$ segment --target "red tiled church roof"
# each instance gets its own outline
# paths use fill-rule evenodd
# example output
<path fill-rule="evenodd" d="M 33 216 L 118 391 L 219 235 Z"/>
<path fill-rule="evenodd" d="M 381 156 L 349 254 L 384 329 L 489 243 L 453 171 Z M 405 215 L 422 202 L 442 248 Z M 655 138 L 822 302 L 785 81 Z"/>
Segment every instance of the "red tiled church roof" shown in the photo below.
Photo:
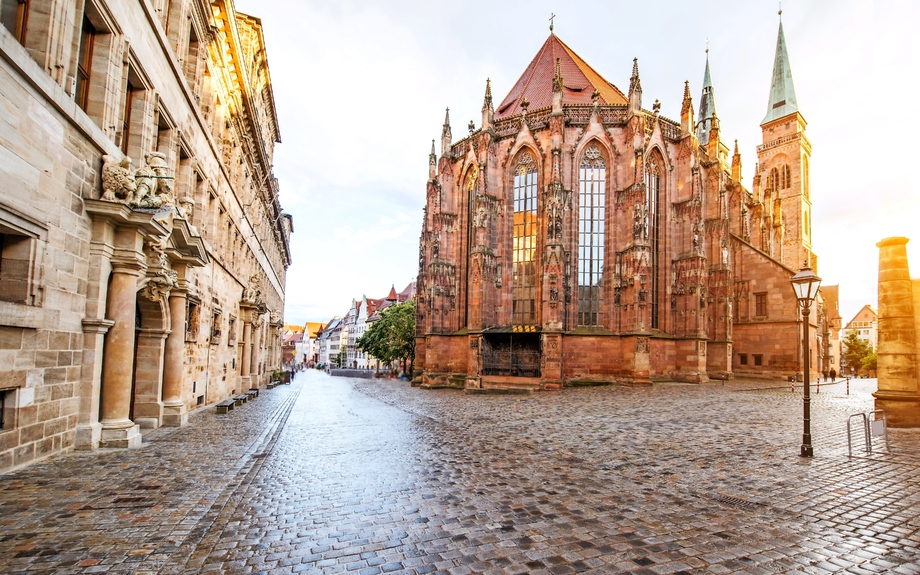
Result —
<path fill-rule="evenodd" d="M 626 105 L 629 101 L 620 90 L 601 76 L 555 35 L 551 34 L 520 78 L 496 110 L 495 120 L 522 113 L 520 103 L 525 96 L 528 101 L 530 111 L 552 106 L 552 86 L 555 75 L 556 58 L 560 60 L 561 71 L 565 90 L 562 101 L 566 104 L 591 104 L 594 90 L 598 91 L 600 105 Z"/>

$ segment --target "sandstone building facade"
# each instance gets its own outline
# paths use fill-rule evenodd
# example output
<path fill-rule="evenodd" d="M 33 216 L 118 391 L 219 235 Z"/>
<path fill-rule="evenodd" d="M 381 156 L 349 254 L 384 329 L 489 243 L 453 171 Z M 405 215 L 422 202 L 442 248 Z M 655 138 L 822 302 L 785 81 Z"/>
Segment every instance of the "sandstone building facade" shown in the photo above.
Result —
<path fill-rule="evenodd" d="M 141 0 L 133 3 L 104 0 L 31 0 L 2 2 L 0 42 L 0 242 L 0 397 L 2 404 L 0 471 L 64 450 L 139 446 L 141 428 L 185 424 L 189 411 L 259 385 L 280 365 L 280 333 L 292 221 L 280 208 L 277 183 L 271 171 L 274 144 L 280 139 L 260 20 L 236 12 L 232 0 Z"/>
<path fill-rule="evenodd" d="M 799 313 L 789 280 L 804 264 L 817 268 L 812 242 L 809 170 L 811 147 L 796 99 L 783 30 L 780 24 L 772 81 L 763 80 L 768 103 L 752 188 L 743 186 L 740 154 L 726 145 L 720 127 L 708 56 L 697 116 L 688 83 L 684 85 L 680 122 L 661 116 L 657 99 L 651 110 L 644 108 L 639 66 L 635 59 L 627 93 L 607 81 L 552 33 L 507 96 L 495 107 L 487 80 L 480 128 L 470 123 L 468 136 L 454 142 L 448 114 L 442 128 L 440 158 L 432 147 L 419 258 L 416 365 L 423 385 L 553 388 L 569 384 L 608 382 L 647 383 L 656 378 L 700 382 L 742 374 L 785 378 L 801 371 L 802 359 Z M 811 344 L 812 366 L 816 366 L 819 345 Z M 816 323 L 817 306 L 812 306 L 811 325 Z"/>

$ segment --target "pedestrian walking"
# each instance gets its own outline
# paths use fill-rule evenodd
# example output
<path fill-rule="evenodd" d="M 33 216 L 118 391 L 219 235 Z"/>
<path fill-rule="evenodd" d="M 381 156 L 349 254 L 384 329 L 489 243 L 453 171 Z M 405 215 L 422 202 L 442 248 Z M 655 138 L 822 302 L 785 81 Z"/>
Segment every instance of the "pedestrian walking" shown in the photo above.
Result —
<path fill-rule="evenodd" d="M 833 367 L 830 372 L 830 376 L 832 381 L 836 380 L 837 374 L 835 369 Z"/>
<path fill-rule="evenodd" d="M 823 378 L 826 383 L 828 380 L 828 370 L 826 369 L 822 372 L 823 374 Z"/>

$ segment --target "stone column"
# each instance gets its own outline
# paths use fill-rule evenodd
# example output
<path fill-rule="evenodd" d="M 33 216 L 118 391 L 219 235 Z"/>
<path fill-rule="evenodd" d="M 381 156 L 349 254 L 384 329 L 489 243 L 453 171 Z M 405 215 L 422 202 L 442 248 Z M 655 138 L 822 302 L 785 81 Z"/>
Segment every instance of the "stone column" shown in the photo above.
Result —
<path fill-rule="evenodd" d="M 252 341 L 251 343 L 252 327 L 250 321 L 244 321 L 243 332 L 243 349 L 241 361 L 241 375 L 246 382 L 250 376 L 250 370 L 252 358 Z"/>
<path fill-rule="evenodd" d="M 163 415 L 162 422 L 163 426 L 177 427 L 185 425 L 189 419 L 185 404 L 182 400 L 182 391 L 183 373 L 185 369 L 185 326 L 187 319 L 187 295 L 185 291 L 173 290 L 169 296 L 170 318 L 170 333 L 166 341 L 163 378 Z"/>
<path fill-rule="evenodd" d="M 137 280 L 141 271 L 130 267 L 116 266 L 113 270 L 107 310 L 108 319 L 115 321 L 107 335 L 102 376 L 101 411 L 101 447 L 138 447 L 142 444 L 139 426 L 129 419 L 132 382 L 134 369 L 135 315 L 137 292 Z"/>
<path fill-rule="evenodd" d="M 259 375 L 259 363 L 261 339 L 261 327 L 262 323 L 257 317 L 253 323 L 253 327 L 251 357 L 250 369 L 251 379 L 255 381 L 257 387 L 260 382 Z"/>
<path fill-rule="evenodd" d="M 880 248 L 878 286 L 879 321 L 878 330 L 878 390 L 874 395 L 876 408 L 885 410 L 889 426 L 894 427 L 920 427 L 920 380 L 918 380 L 917 343 L 912 287 L 908 266 L 906 244 L 909 240 L 903 237 L 891 237 L 876 244 Z"/>

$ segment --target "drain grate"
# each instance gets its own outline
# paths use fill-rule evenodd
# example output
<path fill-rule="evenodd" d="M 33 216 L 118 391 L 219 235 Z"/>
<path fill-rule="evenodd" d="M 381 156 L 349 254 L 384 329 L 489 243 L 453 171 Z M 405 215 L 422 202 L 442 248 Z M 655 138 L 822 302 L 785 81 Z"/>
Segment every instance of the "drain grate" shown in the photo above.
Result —
<path fill-rule="evenodd" d="M 730 506 L 749 509 L 761 508 L 765 505 L 761 503 L 750 501 L 736 497 L 718 494 L 708 494 L 707 498 Z"/>

